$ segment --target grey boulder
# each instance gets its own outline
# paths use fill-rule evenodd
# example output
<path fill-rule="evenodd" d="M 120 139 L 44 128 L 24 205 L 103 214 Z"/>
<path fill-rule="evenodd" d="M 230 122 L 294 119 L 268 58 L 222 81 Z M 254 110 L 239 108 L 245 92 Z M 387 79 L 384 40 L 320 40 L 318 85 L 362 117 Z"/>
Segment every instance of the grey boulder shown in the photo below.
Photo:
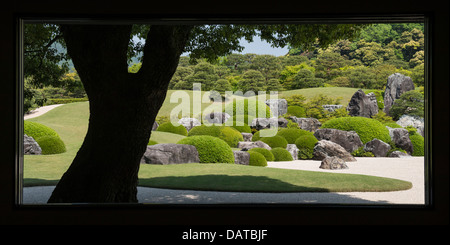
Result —
<path fill-rule="evenodd" d="M 250 155 L 247 151 L 233 151 L 234 156 L 235 160 L 235 164 L 245 165 L 249 165 Z"/>
<path fill-rule="evenodd" d="M 146 152 L 144 154 L 141 160 L 141 163 L 155 164 L 166 165 L 171 164 L 192 163 L 196 163 L 200 162 L 198 152 L 195 146 L 190 145 L 178 144 L 157 144 L 155 145 L 147 146 Z"/>
<path fill-rule="evenodd" d="M 331 156 L 333 157 L 327 157 L 324 159 L 323 159 L 319 168 L 324 169 L 336 170 L 337 169 L 348 169 L 348 166 L 347 166 L 345 161 L 342 159 L 336 156 Z"/>
<path fill-rule="evenodd" d="M 314 148 L 313 157 L 313 159 L 318 160 L 322 160 L 326 158 L 326 157 L 330 157 L 335 156 L 347 162 L 354 161 L 356 161 L 356 159 L 340 145 L 331 141 L 325 140 L 321 140 L 316 143 L 316 144 Z"/>
<path fill-rule="evenodd" d="M 26 155 L 40 155 L 42 154 L 42 150 L 39 145 L 34 139 L 34 138 L 25 134 L 23 139 L 24 141 L 23 148 L 25 156 Z"/>
<path fill-rule="evenodd" d="M 387 155 L 387 154 L 391 148 L 390 145 L 376 138 L 366 143 L 364 147 L 364 150 L 373 153 L 375 157 L 386 157 Z"/>
<path fill-rule="evenodd" d="M 328 140 L 338 144 L 344 148 L 344 149 L 350 153 L 362 146 L 363 146 L 363 144 L 359 136 L 356 132 L 352 131 L 346 131 L 335 129 L 326 128 L 322 129 L 319 129 L 314 132 L 314 136 L 319 140 Z"/>

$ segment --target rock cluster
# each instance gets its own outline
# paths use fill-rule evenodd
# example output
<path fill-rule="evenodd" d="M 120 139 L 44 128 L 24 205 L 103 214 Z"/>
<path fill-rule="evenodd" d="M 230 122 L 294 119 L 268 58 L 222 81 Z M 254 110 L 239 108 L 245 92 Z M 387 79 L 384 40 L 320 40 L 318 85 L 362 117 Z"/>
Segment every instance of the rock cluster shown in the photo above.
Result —
<path fill-rule="evenodd" d="M 190 145 L 178 144 L 157 144 L 155 145 L 147 146 L 146 151 L 141 159 L 141 163 L 155 164 L 166 165 L 170 164 L 191 163 L 199 163 L 199 155 L 197 150 L 194 146 Z"/>

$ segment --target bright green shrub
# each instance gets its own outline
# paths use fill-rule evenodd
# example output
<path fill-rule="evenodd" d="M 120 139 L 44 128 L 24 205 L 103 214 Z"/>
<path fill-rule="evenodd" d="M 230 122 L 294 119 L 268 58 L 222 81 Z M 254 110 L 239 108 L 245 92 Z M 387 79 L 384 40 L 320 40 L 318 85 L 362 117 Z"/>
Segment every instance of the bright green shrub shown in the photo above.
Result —
<path fill-rule="evenodd" d="M 309 131 L 301 129 L 291 128 L 283 128 L 278 131 L 277 136 L 280 136 L 286 139 L 289 145 L 290 144 L 295 144 L 296 139 L 301 136 L 306 135 L 313 135 L 313 133 Z"/>
<path fill-rule="evenodd" d="M 263 148 L 253 148 L 247 151 L 250 152 L 257 152 L 263 155 L 267 161 L 272 161 L 274 160 L 274 156 L 270 150 Z"/>
<path fill-rule="evenodd" d="M 155 145 L 159 143 L 153 140 L 149 140 L 148 145 Z"/>
<path fill-rule="evenodd" d="M 271 137 L 263 137 L 259 140 L 269 145 L 272 149 L 273 148 L 279 147 L 286 148 L 288 143 L 283 137 L 279 136 L 273 136 Z"/>
<path fill-rule="evenodd" d="M 242 125 L 244 126 L 230 126 L 233 128 L 242 133 L 250 133 L 252 132 L 250 126 L 249 126 L 246 124 Z"/>
<path fill-rule="evenodd" d="M 259 111 L 260 107 L 264 109 L 264 113 L 262 113 L 266 118 L 270 118 L 271 116 L 270 108 L 266 104 L 262 105 L 259 105 L 259 101 L 254 99 L 255 103 L 251 102 L 249 107 L 249 99 L 244 99 L 243 104 L 240 100 L 238 103 L 235 99 L 233 102 L 226 105 L 224 111 L 225 112 L 229 113 L 232 109 L 233 112 L 231 116 L 235 116 L 239 114 L 248 115 L 254 117 L 260 117 L 259 115 Z M 240 110 L 236 111 L 236 106 Z"/>
<path fill-rule="evenodd" d="M 416 134 L 409 135 L 409 137 L 413 145 L 413 151 L 412 156 L 424 156 L 424 137 L 419 134 L 415 133 Z"/>
<path fill-rule="evenodd" d="M 263 154 L 260 153 L 255 151 L 248 151 L 250 156 L 249 163 L 250 166 L 263 166 L 263 167 L 267 166 L 267 161 Z"/>
<path fill-rule="evenodd" d="M 252 123 L 253 119 L 257 118 L 256 117 L 249 115 L 236 115 L 231 117 L 226 121 L 225 126 L 241 126 L 242 124 L 243 123 L 248 125 Z"/>
<path fill-rule="evenodd" d="M 230 146 L 224 141 L 216 137 L 211 136 L 207 135 L 199 135 L 187 137 L 176 143 L 179 144 L 184 144 L 191 145 L 195 146 L 199 154 L 200 163 L 234 163 L 234 155 L 232 150 Z"/>
<path fill-rule="evenodd" d="M 323 123 L 321 128 L 332 128 L 347 131 L 355 131 L 359 136 L 363 144 L 364 144 L 376 138 L 385 142 L 389 142 L 390 140 L 389 130 L 380 122 L 376 120 L 368 118 L 362 117 L 342 117 L 340 118 L 335 118 Z"/>
<path fill-rule="evenodd" d="M 401 128 L 403 127 L 394 122 L 387 122 L 389 123 L 384 123 L 384 125 L 389 127 L 392 128 Z"/>
<path fill-rule="evenodd" d="M 42 150 L 42 154 L 44 155 L 57 154 L 61 153 L 66 152 L 66 148 L 64 143 L 59 136 L 56 136 L 50 135 L 48 136 L 43 136 L 37 139 L 36 142 L 38 143 Z"/>
<path fill-rule="evenodd" d="M 352 152 L 351 155 L 355 157 L 375 157 L 373 153 L 371 152 L 366 151 L 364 150 L 364 146 L 362 146 Z"/>
<path fill-rule="evenodd" d="M 272 148 L 271 151 L 274 156 L 274 161 L 293 161 L 293 157 L 292 156 L 289 152 L 289 151 L 284 148 L 278 147 L 276 148 Z"/>
<path fill-rule="evenodd" d="M 424 117 L 424 96 L 418 91 L 414 90 L 410 90 L 402 94 L 399 98 L 395 100 L 392 106 L 389 111 L 389 115 L 390 114 L 394 120 L 398 120 L 402 115 L 409 115 L 413 116 Z"/>
<path fill-rule="evenodd" d="M 259 131 L 258 131 L 253 134 L 252 139 L 253 142 L 258 141 L 262 138 L 260 136 L 262 131 L 263 132 L 265 131 L 269 133 L 266 135 L 270 135 L 275 136 L 277 134 L 278 130 L 276 129 L 263 129 Z M 271 131 L 273 132 L 270 132 Z"/>
<path fill-rule="evenodd" d="M 287 114 L 297 117 L 301 118 L 306 117 L 306 109 L 304 107 L 298 106 L 288 106 L 287 109 Z"/>
<path fill-rule="evenodd" d="M 158 126 L 159 127 L 155 130 L 158 131 L 167 132 L 181 135 L 186 136 L 188 135 L 188 133 L 186 129 L 183 125 L 175 126 L 170 122 L 165 122 Z"/>
<path fill-rule="evenodd" d="M 220 138 L 221 139 L 227 143 L 230 147 L 236 147 L 239 141 L 244 141 L 242 134 L 237 130 L 231 127 L 224 126 L 208 125 L 210 126 L 205 125 L 201 125 L 193 128 L 189 131 L 188 136 L 203 135 L 207 135 Z"/>
<path fill-rule="evenodd" d="M 66 148 L 64 143 L 61 139 L 57 132 L 49 127 L 39 123 L 27 121 L 24 121 L 24 134 L 33 137 L 40 147 L 41 147 L 43 155 L 52 154 L 57 154 L 61 153 L 66 152 Z"/>
<path fill-rule="evenodd" d="M 314 135 L 302 135 L 296 139 L 295 144 L 299 150 L 298 154 L 298 158 L 301 159 L 310 159 L 313 157 L 314 147 L 315 145 L 318 141 Z"/>

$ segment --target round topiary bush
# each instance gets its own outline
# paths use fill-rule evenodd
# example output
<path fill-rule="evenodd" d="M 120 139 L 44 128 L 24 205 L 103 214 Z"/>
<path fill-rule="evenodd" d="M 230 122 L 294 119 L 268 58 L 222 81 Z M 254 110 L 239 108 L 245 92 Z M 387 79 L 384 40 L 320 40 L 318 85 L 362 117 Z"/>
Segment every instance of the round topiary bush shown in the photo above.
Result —
<path fill-rule="evenodd" d="M 64 143 L 59 136 L 56 136 L 51 135 L 47 136 L 44 136 L 40 137 L 37 141 L 42 150 L 42 154 L 44 155 L 57 154 L 61 153 L 66 152 L 66 148 Z"/>
<path fill-rule="evenodd" d="M 292 156 L 289 152 L 289 151 L 284 148 L 278 147 L 276 148 L 272 148 L 271 151 L 274 156 L 274 161 L 293 161 L 293 157 Z"/>
<path fill-rule="evenodd" d="M 230 146 L 224 141 L 216 137 L 211 136 L 207 135 L 199 135 L 197 136 L 193 136 L 187 137 L 176 143 L 179 144 L 184 144 L 191 145 L 195 146 L 198 152 L 199 156 L 200 163 L 234 163 L 234 155 L 232 150 Z"/>
<path fill-rule="evenodd" d="M 257 152 L 263 155 L 267 161 L 274 161 L 274 156 L 270 150 L 263 148 L 253 148 L 247 151 L 250 152 Z"/>
<path fill-rule="evenodd" d="M 315 145 L 318 141 L 314 135 L 303 135 L 299 137 L 296 139 L 295 144 L 299 150 L 298 154 L 298 158 L 301 159 L 310 159 L 313 157 L 314 147 Z"/>
<path fill-rule="evenodd" d="M 252 139 L 253 142 L 258 141 L 262 138 L 261 137 L 262 132 L 266 132 L 265 136 L 266 135 L 275 136 L 277 135 L 278 131 L 277 129 L 263 129 L 258 131 L 253 134 Z M 263 135 L 264 137 L 264 134 Z"/>
<path fill-rule="evenodd" d="M 185 136 L 189 135 L 186 129 L 183 125 L 175 126 L 170 122 L 165 122 L 158 126 L 159 127 L 155 130 L 165 132 L 177 134 Z"/>
<path fill-rule="evenodd" d="M 306 109 L 304 107 L 298 106 L 288 106 L 287 109 L 287 114 L 297 117 L 301 118 L 306 117 Z"/>
<path fill-rule="evenodd" d="M 389 130 L 380 122 L 376 120 L 368 118 L 362 117 L 340 117 L 342 118 L 337 118 L 329 120 L 322 124 L 322 128 L 330 128 L 342 130 L 347 131 L 355 131 L 359 136 L 363 144 L 364 144 L 376 138 L 385 142 L 389 142 L 390 140 Z"/>
<path fill-rule="evenodd" d="M 200 125 L 202 126 L 197 126 L 193 128 L 189 131 L 188 136 L 205 135 L 207 135 L 220 138 L 221 139 L 227 143 L 230 147 L 236 147 L 239 141 L 244 141 L 242 134 L 237 130 L 231 127 L 226 126 L 206 125 Z"/>
<path fill-rule="evenodd" d="M 415 133 L 410 135 L 409 136 L 409 137 L 413 145 L 413 151 L 412 156 L 424 156 L 424 137 L 419 134 Z"/>
<path fill-rule="evenodd" d="M 246 124 L 242 125 L 244 126 L 235 126 L 237 125 L 230 126 L 233 128 L 237 130 L 242 133 L 251 133 L 252 131 L 250 127 L 251 126 L 249 126 Z"/>
<path fill-rule="evenodd" d="M 233 117 L 237 115 L 247 115 L 253 117 L 257 117 L 255 118 L 262 117 L 259 115 L 260 111 L 258 110 L 262 109 L 265 110 L 260 113 L 265 116 L 263 117 L 270 118 L 271 116 L 270 107 L 265 104 L 261 105 L 260 105 L 258 100 L 253 100 L 246 99 L 242 100 L 238 101 L 234 100 L 233 102 L 226 105 L 223 111 L 228 113 Z M 233 114 L 230 114 L 231 110 Z"/>
<path fill-rule="evenodd" d="M 260 141 L 264 142 L 272 148 L 280 147 L 285 148 L 286 148 L 288 143 L 285 138 L 284 138 L 280 136 L 274 136 L 272 137 L 264 137 L 260 138 Z"/>
<path fill-rule="evenodd" d="M 267 166 L 267 161 L 265 157 L 260 153 L 253 151 L 249 151 L 250 158 L 249 161 L 249 165 L 252 166 L 260 166 L 264 167 Z"/>
<path fill-rule="evenodd" d="M 401 128 L 403 127 L 394 122 L 387 122 L 385 123 L 384 124 L 384 125 L 389 127 L 392 128 Z"/>
<path fill-rule="evenodd" d="M 61 153 L 66 152 L 66 148 L 64 143 L 61 139 L 57 132 L 49 127 L 39 123 L 27 121 L 24 121 L 24 134 L 33 137 L 40 147 L 41 147 L 43 155 L 52 154 L 57 154 Z"/>
<path fill-rule="evenodd" d="M 277 136 L 280 136 L 286 139 L 289 145 L 290 144 L 294 144 L 298 137 L 305 135 L 313 135 L 313 133 L 309 131 L 301 129 L 295 128 L 283 128 L 278 131 Z"/>

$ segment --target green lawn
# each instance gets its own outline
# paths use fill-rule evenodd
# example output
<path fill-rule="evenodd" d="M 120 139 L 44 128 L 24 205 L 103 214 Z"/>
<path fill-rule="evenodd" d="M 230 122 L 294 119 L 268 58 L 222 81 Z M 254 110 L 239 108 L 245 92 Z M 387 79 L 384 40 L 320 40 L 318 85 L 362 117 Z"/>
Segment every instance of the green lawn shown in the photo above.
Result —
<path fill-rule="evenodd" d="M 141 186 L 164 187 L 178 189 L 182 188 L 193 189 L 231 191 L 256 191 L 281 192 L 326 191 L 330 192 L 339 191 L 379 191 L 398 190 L 411 188 L 410 182 L 384 178 L 359 175 L 292 170 L 246 166 L 230 164 L 187 164 L 159 166 L 142 164 L 139 174 L 139 182 Z M 44 124 L 54 129 L 65 143 L 67 151 L 61 154 L 51 155 L 24 155 L 24 186 L 49 185 L 55 185 L 69 166 L 81 145 L 87 130 L 89 115 L 89 102 L 79 102 L 60 106 L 41 116 L 28 120 Z M 151 139 L 161 143 L 177 143 L 183 136 L 162 132 L 152 131 Z M 165 107 L 160 110 L 169 108 L 165 101 Z"/>

